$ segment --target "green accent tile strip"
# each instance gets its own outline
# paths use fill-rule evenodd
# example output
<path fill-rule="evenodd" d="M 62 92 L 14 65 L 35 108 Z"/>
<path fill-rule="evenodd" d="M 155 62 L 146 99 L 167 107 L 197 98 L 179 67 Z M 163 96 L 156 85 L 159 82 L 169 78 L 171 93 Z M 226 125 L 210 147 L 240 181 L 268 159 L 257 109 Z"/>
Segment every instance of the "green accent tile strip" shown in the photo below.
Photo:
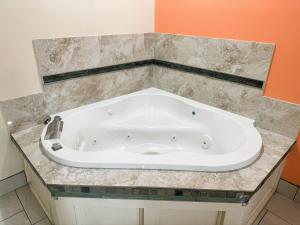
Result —
<path fill-rule="evenodd" d="M 149 200 L 179 201 L 207 202 L 215 202 L 238 203 L 247 203 L 253 194 L 249 192 L 219 191 L 215 190 L 200 190 L 178 189 L 157 188 L 129 187 L 107 187 L 93 186 L 89 187 L 85 186 L 68 186 L 52 185 L 48 185 L 48 189 L 49 189 L 53 197 L 57 198 L 60 197 L 74 197 L 95 198 L 118 199 L 126 199 Z"/>

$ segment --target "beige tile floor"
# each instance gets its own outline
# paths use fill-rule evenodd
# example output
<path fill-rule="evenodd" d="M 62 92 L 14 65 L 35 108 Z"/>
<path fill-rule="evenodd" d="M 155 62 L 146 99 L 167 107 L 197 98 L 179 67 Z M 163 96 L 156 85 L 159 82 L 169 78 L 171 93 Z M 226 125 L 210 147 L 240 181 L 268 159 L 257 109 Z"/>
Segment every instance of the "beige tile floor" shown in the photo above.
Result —
<path fill-rule="evenodd" d="M 23 187 L 19 188 L 14 191 L 4 195 L 0 196 L 0 225 L 51 225 L 46 215 L 36 199 L 28 186 Z M 281 193 L 275 193 L 266 206 L 260 214 L 256 220 L 253 225 L 300 225 L 300 201 L 298 201 L 300 193 L 300 189 L 294 193 L 294 189 L 290 188 L 294 195 L 293 197 L 290 192 Z M 280 192 L 280 184 L 278 191 Z"/>
<path fill-rule="evenodd" d="M 23 187 L 19 188 L 14 191 L 1 196 L 0 197 L 0 225 L 51 225 L 45 213 L 28 186 Z"/>
<path fill-rule="evenodd" d="M 278 193 L 275 193 L 264 209 L 260 214 L 253 225 L 300 225 L 300 203 L 299 203 L 288 198 Z"/>
<path fill-rule="evenodd" d="M 281 179 L 278 185 L 277 191 L 270 200 L 263 211 L 260 214 L 253 225 L 300 225 L 300 188 Z"/>

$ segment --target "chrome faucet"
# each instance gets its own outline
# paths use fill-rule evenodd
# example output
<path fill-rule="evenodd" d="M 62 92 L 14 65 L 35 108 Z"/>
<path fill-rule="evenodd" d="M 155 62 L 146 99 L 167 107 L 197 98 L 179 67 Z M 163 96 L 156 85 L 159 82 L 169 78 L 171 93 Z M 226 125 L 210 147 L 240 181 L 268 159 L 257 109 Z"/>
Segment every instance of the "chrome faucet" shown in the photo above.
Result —
<path fill-rule="evenodd" d="M 63 128 L 63 122 L 61 117 L 59 116 L 55 116 L 52 122 L 48 125 L 44 139 L 44 140 L 48 140 L 60 138 L 61 133 Z"/>

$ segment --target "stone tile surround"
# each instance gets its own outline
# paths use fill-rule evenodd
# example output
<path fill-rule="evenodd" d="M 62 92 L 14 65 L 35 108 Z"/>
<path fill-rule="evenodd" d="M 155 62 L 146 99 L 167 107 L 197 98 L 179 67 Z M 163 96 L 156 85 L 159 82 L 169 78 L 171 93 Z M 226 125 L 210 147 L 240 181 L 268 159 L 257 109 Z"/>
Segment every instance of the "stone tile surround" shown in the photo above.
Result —
<path fill-rule="evenodd" d="M 156 59 L 168 61 L 215 71 L 226 73 L 258 80 L 265 81 L 268 73 L 275 45 L 274 44 L 245 41 L 227 39 L 223 39 L 203 37 L 182 35 L 166 34 L 157 33 L 156 37 L 154 57 Z"/>
<path fill-rule="evenodd" d="M 237 84 L 231 82 L 210 78 L 203 76 L 196 76 L 190 73 L 187 73 L 165 68 L 154 66 L 152 78 L 152 85 L 157 88 L 191 99 L 216 107 L 242 115 L 254 119 L 256 115 L 258 106 L 259 106 L 261 99 L 263 93 L 261 89 Z"/>
<path fill-rule="evenodd" d="M 257 125 L 263 128 L 269 129 L 283 135 L 296 138 L 300 128 L 300 105 L 286 102 L 274 99 L 268 97 L 264 97 L 260 100 L 262 101 L 260 105 L 259 112 L 256 117 Z"/>
<path fill-rule="evenodd" d="M 279 133 L 294 138 L 300 126 L 299 113 L 299 105 L 291 104 L 264 97 L 261 89 L 213 78 L 156 66 L 144 66 L 138 68 L 116 71 L 93 76 L 82 77 L 44 85 L 43 93 L 28 96 L 2 102 L 0 106 L 6 120 L 14 122 L 9 128 L 12 132 L 24 129 L 42 123 L 46 115 L 52 114 L 76 107 L 150 87 L 155 87 L 248 117 L 256 119 L 259 126 Z M 274 48 L 273 44 L 188 36 L 152 33 L 145 34 L 111 35 L 96 37 L 81 37 L 38 40 L 34 40 L 33 44 L 39 70 L 41 76 L 47 76 L 53 74 L 123 63 L 128 63 L 138 60 L 158 59 L 216 70 L 241 76 L 264 80 L 267 75 Z"/>
<path fill-rule="evenodd" d="M 35 54 L 37 64 L 40 75 L 43 76 L 65 72 L 91 68 L 98 66 L 100 60 L 99 55 L 99 43 L 97 37 L 76 37 L 72 38 L 61 38 L 53 39 L 33 40 L 33 46 Z"/>
<path fill-rule="evenodd" d="M 256 126 L 293 138 L 296 138 L 300 128 L 300 105 L 290 103 L 263 96 L 263 90 L 243 85 L 217 79 L 210 78 L 203 76 L 196 76 L 190 73 L 180 72 L 171 69 L 154 66 L 152 77 L 152 86 L 185 97 L 216 107 L 257 120 L 256 121 Z"/>
<path fill-rule="evenodd" d="M 154 59 L 186 65 L 219 72 L 226 73 L 242 77 L 265 81 L 270 65 L 275 45 L 270 43 L 265 43 L 203 37 L 182 35 L 178 35 L 157 33 L 146 33 L 142 34 L 109 35 L 88 37 L 78 37 L 32 40 L 40 75 L 45 76 L 73 71 L 126 63 L 143 60 Z"/>
<path fill-rule="evenodd" d="M 36 94 L 28 96 L 0 102 L 2 113 L 6 121 L 12 121 L 12 124 L 8 127 L 12 133 L 13 132 L 21 130 L 40 124 L 42 124 L 47 115 L 56 113 L 106 99 L 126 94 L 147 88 L 151 86 L 149 72 L 153 68 L 149 67 L 141 67 L 139 68 L 113 72 L 102 75 L 85 77 L 63 81 L 45 85 L 43 93 Z"/>
<path fill-rule="evenodd" d="M 38 126 L 37 132 L 32 132 L 33 126 L 40 125 L 47 115 L 136 91 L 150 87 L 155 87 L 248 117 L 256 120 L 263 138 L 265 146 L 265 150 L 260 162 L 237 172 L 219 174 L 201 173 L 201 184 L 197 173 L 183 172 L 179 175 L 183 177 L 179 184 L 183 188 L 188 184 L 190 188 L 217 189 L 227 188 L 243 191 L 254 191 L 256 184 L 261 182 L 269 169 L 274 167 L 276 160 L 285 156 L 286 152 L 292 144 L 295 135 L 300 126 L 299 114 L 300 106 L 264 97 L 261 89 L 227 81 L 153 65 L 140 67 L 61 81 L 44 85 L 43 93 L 6 101 L 0 103 L 1 110 L 6 120 L 13 122 L 10 128 L 11 132 L 23 130 L 14 136 L 32 165 L 39 169 L 39 173 L 48 184 L 84 185 L 92 181 L 88 178 L 95 176 L 101 179 L 90 185 L 104 184 L 114 186 L 126 185 L 139 187 L 156 184 L 166 188 L 178 187 L 178 173 L 170 171 L 156 171 L 116 170 L 76 169 L 62 166 L 50 160 L 41 153 L 38 142 L 42 126 Z M 274 48 L 274 44 L 269 44 L 228 40 L 190 37 L 192 36 L 165 35 L 161 40 L 161 34 L 140 34 L 129 35 L 93 37 L 68 39 L 41 40 L 33 41 L 38 65 L 41 76 L 45 76 L 77 70 L 94 68 L 156 58 L 162 60 L 194 66 L 258 80 L 264 81 L 267 75 Z M 184 44 L 180 44 L 184 49 L 178 47 L 181 39 Z M 247 179 L 241 180 L 251 176 L 251 182 Z"/>
<path fill-rule="evenodd" d="M 11 132 L 22 130 L 42 123 L 46 116 L 73 108 L 136 91 L 151 87 L 155 87 L 167 91 L 216 107 L 242 115 L 256 120 L 257 126 L 270 130 L 289 137 L 295 138 L 300 126 L 300 106 L 262 96 L 262 90 L 257 88 L 247 86 L 230 82 L 173 70 L 171 69 L 154 66 L 147 66 L 134 69 L 113 72 L 102 75 L 85 77 L 57 82 L 45 85 L 43 93 L 28 96 L 6 101 L 0 103 L 1 110 L 5 120 L 14 122 L 9 127 Z"/>
<path fill-rule="evenodd" d="M 94 68 L 137 61 L 145 60 L 154 58 L 154 41 L 153 34 L 149 33 L 141 34 L 106 35 L 102 36 L 82 37 L 59 38 L 51 39 L 43 39 L 33 40 L 33 46 L 36 58 L 38 68 L 40 76 L 45 76 L 68 72 Z"/>

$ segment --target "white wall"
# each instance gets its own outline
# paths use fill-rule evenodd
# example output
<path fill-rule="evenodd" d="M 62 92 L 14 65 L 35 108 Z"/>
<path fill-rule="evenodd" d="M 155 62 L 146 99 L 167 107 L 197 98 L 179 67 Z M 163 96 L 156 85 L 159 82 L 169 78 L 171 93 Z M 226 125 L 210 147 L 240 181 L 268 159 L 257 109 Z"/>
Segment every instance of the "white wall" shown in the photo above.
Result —
<path fill-rule="evenodd" d="M 35 62 L 32 46 L 32 39 L 57 37 L 78 36 L 82 36 L 106 34 L 154 32 L 154 0 L 0 0 L 0 101 L 14 98 L 40 92 L 42 89 Z M 0 178 L 21 169 L 21 165 L 15 150 L 10 144 L 4 122 L 0 120 Z"/>
<path fill-rule="evenodd" d="M 15 146 L 10 140 L 9 134 L 8 134 L 5 123 L 1 114 L 0 112 L 0 180 L 1 180 L 14 174 L 18 173 L 18 172 L 23 170 L 23 161 L 20 153 Z"/>
<path fill-rule="evenodd" d="M 0 100 L 18 97 L 34 93 L 40 92 L 41 88 L 37 71 L 31 43 L 32 39 L 55 37 L 82 36 L 104 34 L 129 33 L 150 32 L 154 32 L 154 0 L 1 0 L 0 3 L 0 75 L 1 80 L 0 85 Z"/>

